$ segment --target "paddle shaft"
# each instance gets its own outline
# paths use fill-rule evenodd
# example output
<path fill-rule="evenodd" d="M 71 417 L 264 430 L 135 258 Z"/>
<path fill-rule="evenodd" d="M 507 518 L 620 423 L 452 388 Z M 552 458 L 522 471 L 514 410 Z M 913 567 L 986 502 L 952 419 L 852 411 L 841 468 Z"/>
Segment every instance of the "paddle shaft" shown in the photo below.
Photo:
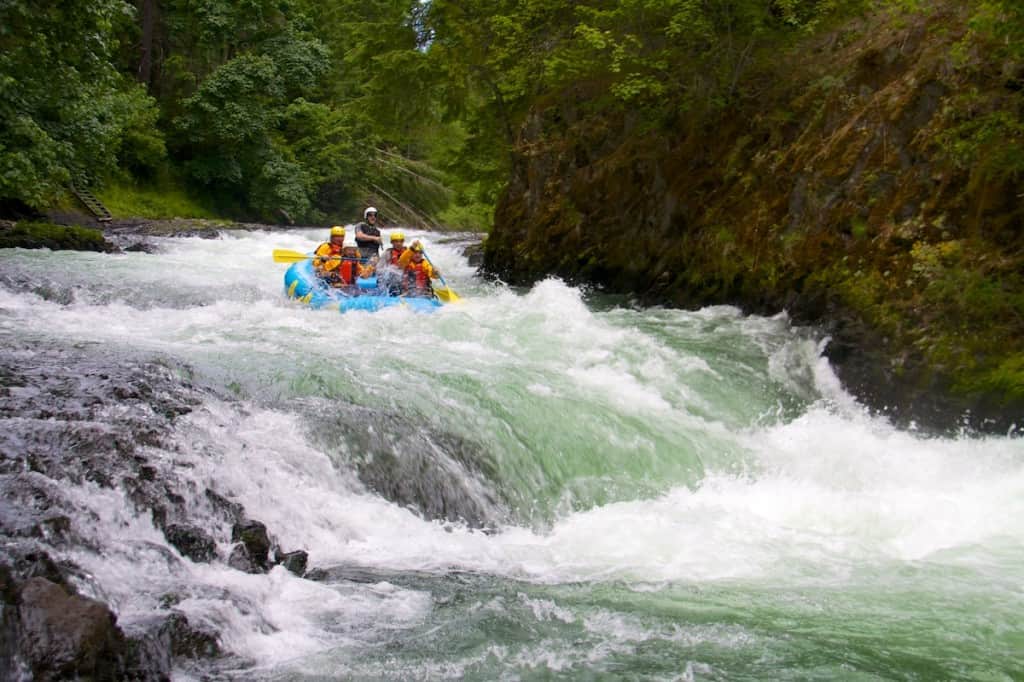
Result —
<path fill-rule="evenodd" d="M 426 251 L 422 251 L 424 258 L 435 272 L 438 274 L 438 278 L 441 283 L 446 289 L 450 289 L 447 284 L 442 274 L 434 268 L 433 264 L 425 252 Z"/>
<path fill-rule="evenodd" d="M 319 256 L 317 255 L 309 255 L 294 251 L 282 249 L 278 249 L 273 251 L 273 258 L 275 262 L 297 262 L 305 260 L 317 259 L 326 260 L 340 260 L 366 262 L 365 260 L 357 257 L 326 255 Z"/>

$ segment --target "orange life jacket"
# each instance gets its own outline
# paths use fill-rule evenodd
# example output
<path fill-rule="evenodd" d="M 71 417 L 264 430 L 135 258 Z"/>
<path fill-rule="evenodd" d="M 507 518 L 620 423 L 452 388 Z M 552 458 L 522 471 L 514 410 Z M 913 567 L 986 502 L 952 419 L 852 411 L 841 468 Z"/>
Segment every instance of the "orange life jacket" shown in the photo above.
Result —
<path fill-rule="evenodd" d="M 425 261 L 418 262 L 410 261 L 404 272 L 404 287 L 407 292 L 411 289 L 421 292 L 428 292 L 432 291 L 429 276 L 430 268 Z"/>
<path fill-rule="evenodd" d="M 390 247 L 386 252 L 387 262 L 391 265 L 398 265 L 400 258 L 402 254 L 406 249 L 404 248 L 400 251 L 394 247 Z"/>
<path fill-rule="evenodd" d="M 346 284 L 355 284 L 355 280 L 359 275 L 359 263 L 357 259 L 346 259 L 341 262 L 338 271 L 341 281 Z"/>
<path fill-rule="evenodd" d="M 339 261 L 335 258 L 329 258 L 340 255 L 342 247 L 331 242 L 324 242 L 318 246 L 314 253 L 318 256 L 313 261 L 313 266 L 319 276 L 329 279 L 334 279 L 333 275 L 338 265 Z M 326 251 L 324 247 L 327 247 Z"/>

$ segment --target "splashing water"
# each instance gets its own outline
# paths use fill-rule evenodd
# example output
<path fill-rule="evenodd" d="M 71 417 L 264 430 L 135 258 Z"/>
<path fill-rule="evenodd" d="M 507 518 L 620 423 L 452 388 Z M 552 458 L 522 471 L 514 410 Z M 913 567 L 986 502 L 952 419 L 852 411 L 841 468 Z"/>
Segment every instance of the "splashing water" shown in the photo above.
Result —
<path fill-rule="evenodd" d="M 121 487 L 82 480 L 61 485 L 80 515 L 72 520 L 83 541 L 53 550 L 83 569 L 82 589 L 110 603 L 125 628 L 172 606 L 218 634 L 224 657 L 180 666 L 176 674 L 271 679 L 618 677 L 638 679 L 1024 678 L 1024 441 L 1009 437 L 943 439 L 901 430 L 863 410 L 838 384 L 812 331 L 793 328 L 785 316 L 750 318 L 727 306 L 688 311 L 614 307 L 553 279 L 521 292 L 478 280 L 453 241 L 425 233 L 429 255 L 464 301 L 426 316 L 394 307 L 376 313 L 312 311 L 284 299 L 281 266 L 269 261 L 272 248 L 313 249 L 320 232 L 225 232 L 220 239 L 165 239 L 156 255 L 0 251 L 0 335 L 27 358 L 70 345 L 87 354 L 158 358 L 188 368 L 186 380 L 204 388 L 199 406 L 174 420 L 171 444 L 141 445 L 145 454 L 179 479 L 191 512 L 213 529 L 222 558 L 231 550 L 227 529 L 199 493 L 213 487 L 265 524 L 283 546 L 307 549 L 318 580 L 301 579 L 278 567 L 263 576 L 181 558 Z M 485 518 L 486 531 L 422 515 L 432 505 L 463 504 Z"/>

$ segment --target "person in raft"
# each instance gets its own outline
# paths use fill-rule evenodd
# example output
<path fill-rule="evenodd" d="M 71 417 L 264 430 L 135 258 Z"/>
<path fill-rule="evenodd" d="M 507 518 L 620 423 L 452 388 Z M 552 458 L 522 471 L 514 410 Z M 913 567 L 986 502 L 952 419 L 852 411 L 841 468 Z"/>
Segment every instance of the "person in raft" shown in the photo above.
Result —
<path fill-rule="evenodd" d="M 404 244 L 404 233 L 395 229 L 390 234 L 390 241 L 391 247 L 386 250 L 379 266 L 379 286 L 391 295 L 398 295 L 401 290 L 401 279 L 402 267 L 400 263 L 400 258 L 407 250 Z"/>
<path fill-rule="evenodd" d="M 419 241 L 414 241 L 410 248 L 410 256 L 403 272 L 402 289 L 404 295 L 414 297 L 432 297 L 434 293 L 430 281 L 439 277 L 439 272 L 433 268 L 429 262 L 425 260 L 422 245 Z"/>
<path fill-rule="evenodd" d="M 377 224 L 378 213 L 376 208 L 370 206 L 364 210 L 364 220 L 356 225 L 355 239 L 360 252 L 360 257 L 365 261 L 379 254 L 381 243 L 380 230 Z"/>
<path fill-rule="evenodd" d="M 329 240 L 319 245 L 314 253 L 313 266 L 316 276 L 333 286 L 338 282 L 338 269 L 342 261 L 342 251 L 346 232 L 343 226 L 333 226 L 330 230 Z"/>
<path fill-rule="evenodd" d="M 404 271 L 410 262 L 415 249 L 419 248 L 419 251 L 423 252 L 423 246 L 420 240 L 416 239 L 412 243 L 409 248 L 405 248 L 398 258 L 397 264 L 400 270 Z"/>
<path fill-rule="evenodd" d="M 340 264 L 337 269 L 337 281 L 333 286 L 339 287 L 349 293 L 355 294 L 359 293 L 356 281 L 357 278 L 363 276 L 363 266 L 361 262 L 360 255 L 356 242 L 350 239 L 346 239 L 342 247 Z"/>

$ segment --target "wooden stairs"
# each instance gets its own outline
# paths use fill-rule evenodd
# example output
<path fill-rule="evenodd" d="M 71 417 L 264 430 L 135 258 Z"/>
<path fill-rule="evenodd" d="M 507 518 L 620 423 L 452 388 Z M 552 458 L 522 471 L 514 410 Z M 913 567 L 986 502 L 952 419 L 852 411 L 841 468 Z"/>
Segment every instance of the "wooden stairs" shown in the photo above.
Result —
<path fill-rule="evenodd" d="M 102 223 L 109 222 L 114 218 L 109 211 L 102 203 L 92 192 L 85 188 L 81 188 L 72 183 L 70 186 L 71 191 L 82 204 L 95 216 L 96 220 Z"/>

